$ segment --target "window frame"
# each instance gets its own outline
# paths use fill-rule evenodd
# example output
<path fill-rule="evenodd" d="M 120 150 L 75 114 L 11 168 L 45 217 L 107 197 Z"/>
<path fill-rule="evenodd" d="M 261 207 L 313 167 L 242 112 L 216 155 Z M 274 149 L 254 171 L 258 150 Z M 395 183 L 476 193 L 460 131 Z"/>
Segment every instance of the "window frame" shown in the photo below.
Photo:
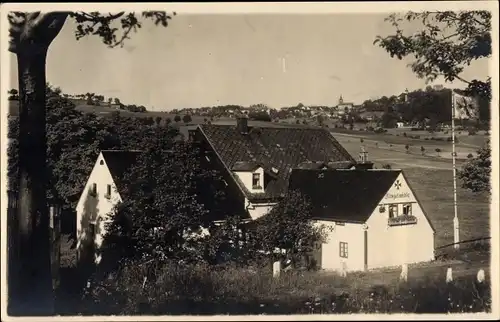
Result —
<path fill-rule="evenodd" d="M 107 184 L 106 187 L 106 193 L 105 197 L 108 199 L 112 198 L 111 197 L 111 195 L 112 189 L 111 184 Z"/>
<path fill-rule="evenodd" d="M 348 258 L 348 243 L 346 242 L 339 242 L 339 257 L 344 258 Z"/>
<path fill-rule="evenodd" d="M 92 183 L 92 185 L 90 187 L 90 194 L 93 196 L 97 196 L 97 183 Z"/>
<path fill-rule="evenodd" d="M 402 215 L 407 216 L 412 216 L 413 206 L 412 208 L 412 203 L 405 203 L 404 205 L 403 203 L 403 208 Z M 410 210 L 409 211 L 408 213 L 405 213 L 405 208 Z"/>
<path fill-rule="evenodd" d="M 388 214 L 389 218 L 395 218 L 399 216 L 399 204 L 389 204 L 388 207 Z M 391 210 L 392 210 L 395 209 L 395 213 L 394 210 L 391 214 Z"/>
<path fill-rule="evenodd" d="M 261 174 L 259 173 L 252 173 L 252 188 L 255 189 L 262 189 L 261 180 Z M 255 184 L 256 179 L 257 177 L 257 184 Z"/>

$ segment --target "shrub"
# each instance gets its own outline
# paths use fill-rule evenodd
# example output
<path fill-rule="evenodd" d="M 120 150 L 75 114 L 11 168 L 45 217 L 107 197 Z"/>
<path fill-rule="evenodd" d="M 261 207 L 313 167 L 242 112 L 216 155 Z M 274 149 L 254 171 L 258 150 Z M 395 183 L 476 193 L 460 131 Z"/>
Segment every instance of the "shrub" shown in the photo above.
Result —
<path fill-rule="evenodd" d="M 395 282 L 388 285 L 375 285 L 364 287 L 358 287 L 356 281 L 364 277 L 364 273 L 353 273 L 344 278 L 317 274 L 313 272 L 284 272 L 276 279 L 271 276 L 271 266 L 248 269 L 231 266 L 184 265 L 176 263 L 152 263 L 141 265 L 131 265 L 122 269 L 109 278 L 92 280 L 91 286 L 85 296 L 81 305 L 93 315 L 102 314 L 128 315 L 133 314 L 205 314 L 300 314 L 323 313 L 446 313 L 491 312 L 491 292 L 489 283 L 476 283 L 474 275 L 459 278 L 451 283 L 446 283 L 443 276 L 427 277 L 402 283 Z"/>
<path fill-rule="evenodd" d="M 469 153 L 467 156 L 468 159 L 470 159 L 474 157 L 472 153 Z"/>
<path fill-rule="evenodd" d="M 384 169 L 392 169 L 392 166 L 389 164 L 383 164 L 382 167 Z"/>
<path fill-rule="evenodd" d="M 474 129 L 472 129 L 468 131 L 468 135 L 471 136 L 478 134 L 476 133 L 478 132 Z"/>

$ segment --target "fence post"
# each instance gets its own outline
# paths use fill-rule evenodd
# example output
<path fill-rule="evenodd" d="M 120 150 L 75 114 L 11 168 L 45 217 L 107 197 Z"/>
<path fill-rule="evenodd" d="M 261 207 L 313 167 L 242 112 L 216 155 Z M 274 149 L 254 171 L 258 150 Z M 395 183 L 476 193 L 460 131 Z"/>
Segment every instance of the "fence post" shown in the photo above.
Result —
<path fill-rule="evenodd" d="M 273 263 L 273 277 L 278 278 L 280 276 L 281 266 L 281 262 L 278 260 Z"/>
<path fill-rule="evenodd" d="M 480 269 L 477 274 L 477 280 L 479 283 L 483 283 L 485 279 L 485 273 L 483 269 Z"/>
<path fill-rule="evenodd" d="M 347 270 L 346 263 L 344 262 L 342 262 L 341 269 L 341 277 L 346 277 L 347 275 Z"/>
<path fill-rule="evenodd" d="M 408 279 L 408 266 L 405 262 L 405 264 L 402 264 L 402 268 L 400 276 L 400 280 L 404 281 L 405 283 Z"/>
<path fill-rule="evenodd" d="M 449 283 L 453 281 L 452 272 L 452 268 L 450 267 L 448 267 L 446 275 L 446 282 Z"/>

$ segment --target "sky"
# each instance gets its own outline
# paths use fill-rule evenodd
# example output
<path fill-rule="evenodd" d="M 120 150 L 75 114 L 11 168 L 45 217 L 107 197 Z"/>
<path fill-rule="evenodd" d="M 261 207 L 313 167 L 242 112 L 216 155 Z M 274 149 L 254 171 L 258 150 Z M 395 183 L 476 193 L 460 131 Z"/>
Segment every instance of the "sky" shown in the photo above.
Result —
<path fill-rule="evenodd" d="M 426 87 L 425 81 L 417 78 L 408 66 L 409 60 L 397 60 L 373 43 L 377 35 L 390 35 L 395 29 L 383 19 L 388 14 L 247 14 L 177 14 L 166 29 L 146 20 L 138 33 L 132 35 L 123 48 L 107 48 L 95 35 L 76 41 L 74 34 L 76 27 L 72 20 L 68 20 L 50 48 L 47 60 L 47 81 L 69 94 L 78 94 L 91 92 L 109 97 L 118 97 L 124 104 L 138 104 L 155 111 L 229 104 L 248 105 L 262 103 L 274 108 L 299 104 L 335 106 L 341 94 L 345 102 L 360 104 L 365 100 L 402 93 L 407 88 L 411 90 Z M 488 60 L 482 60 L 471 65 L 462 75 L 464 79 L 485 78 L 488 74 Z M 10 54 L 12 60 L 10 78 L 12 88 L 17 88 L 17 69 L 15 55 Z M 464 88 L 465 84 L 458 82 L 447 86 Z M 418 25 L 407 25 L 407 31 L 417 30 Z"/>

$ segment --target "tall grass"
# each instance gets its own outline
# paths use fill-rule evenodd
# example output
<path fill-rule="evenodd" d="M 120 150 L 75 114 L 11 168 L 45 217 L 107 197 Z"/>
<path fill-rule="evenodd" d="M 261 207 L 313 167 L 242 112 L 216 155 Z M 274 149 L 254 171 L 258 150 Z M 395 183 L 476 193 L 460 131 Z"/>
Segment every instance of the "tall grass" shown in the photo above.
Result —
<path fill-rule="evenodd" d="M 175 264 L 153 264 L 148 265 L 127 267 L 117 273 L 95 282 L 90 286 L 83 302 L 82 313 L 93 314 L 160 314 L 164 315 L 187 314 L 293 314 L 320 313 L 411 313 L 486 312 L 491 311 L 491 296 L 489 283 L 477 283 L 473 276 L 462 278 L 448 285 L 442 277 L 404 283 L 395 282 L 390 285 L 367 286 L 359 283 L 355 273 L 345 278 L 313 272 L 285 272 L 278 278 L 273 278 L 270 273 L 270 269 L 246 269 L 230 267 L 221 268 L 202 265 L 183 266 Z"/>

